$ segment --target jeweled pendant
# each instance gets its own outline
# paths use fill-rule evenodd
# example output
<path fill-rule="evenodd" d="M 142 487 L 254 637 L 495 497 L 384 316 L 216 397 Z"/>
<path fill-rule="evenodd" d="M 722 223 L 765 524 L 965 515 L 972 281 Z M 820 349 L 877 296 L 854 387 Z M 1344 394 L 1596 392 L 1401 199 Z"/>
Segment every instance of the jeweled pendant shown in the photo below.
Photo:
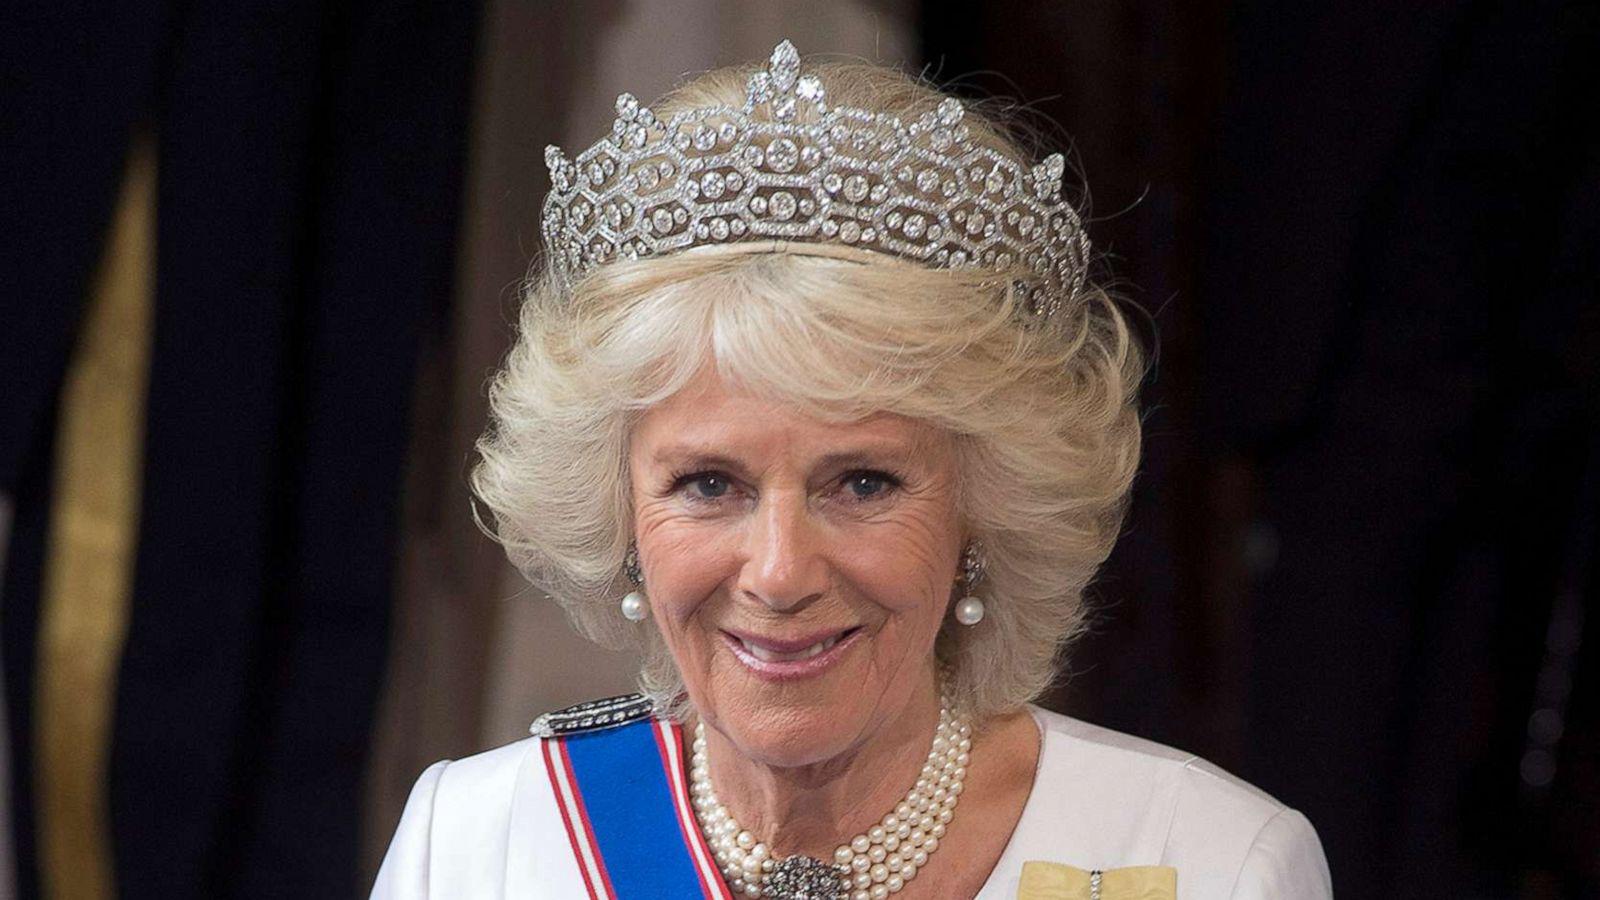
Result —
<path fill-rule="evenodd" d="M 778 900 L 838 900 L 845 895 L 845 886 L 838 868 L 813 857 L 795 855 L 781 860 L 763 882 L 763 895 Z"/>

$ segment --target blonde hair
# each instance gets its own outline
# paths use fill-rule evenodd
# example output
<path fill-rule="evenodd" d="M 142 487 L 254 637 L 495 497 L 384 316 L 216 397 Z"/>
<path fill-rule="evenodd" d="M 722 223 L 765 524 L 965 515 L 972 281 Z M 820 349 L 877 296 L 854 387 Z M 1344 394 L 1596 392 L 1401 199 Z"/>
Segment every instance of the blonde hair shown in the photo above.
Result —
<path fill-rule="evenodd" d="M 522 308 L 518 339 L 490 390 L 492 424 L 482 439 L 471 485 L 495 519 L 493 532 L 521 573 L 564 606 L 583 635 L 604 645 L 641 653 L 641 686 L 665 708 L 681 709 L 682 683 L 657 631 L 623 620 L 616 601 L 628 588 L 620 571 L 631 536 L 631 503 L 626 454 L 630 426 L 640 413 L 676 393 L 709 362 L 724 380 L 756 395 L 788 402 L 816 417 L 850 420 L 886 411 L 934 424 L 950 433 L 958 453 L 960 525 L 984 546 L 988 572 L 979 590 L 988 612 L 980 626 L 946 625 L 935 647 L 961 702 L 978 717 L 1012 711 L 1043 693 L 1055 676 L 1058 651 L 1084 626 L 1083 591 L 1115 541 L 1140 452 L 1136 391 L 1143 372 L 1142 353 L 1117 303 L 1098 287 L 1082 290 L 1042 327 L 1025 328 L 1012 278 L 991 269 L 937 269 L 865 251 L 842 257 L 827 247 L 779 246 L 709 253 L 692 250 L 649 260 L 611 262 L 569 288 L 547 271 L 531 282 Z M 945 96 L 894 70 L 855 64 L 812 62 L 834 102 L 913 116 Z M 679 107 L 742 102 L 747 67 L 702 75 L 654 107 L 663 117 Z M 968 114 L 975 134 L 1020 160 L 1024 154 L 1001 131 Z"/>

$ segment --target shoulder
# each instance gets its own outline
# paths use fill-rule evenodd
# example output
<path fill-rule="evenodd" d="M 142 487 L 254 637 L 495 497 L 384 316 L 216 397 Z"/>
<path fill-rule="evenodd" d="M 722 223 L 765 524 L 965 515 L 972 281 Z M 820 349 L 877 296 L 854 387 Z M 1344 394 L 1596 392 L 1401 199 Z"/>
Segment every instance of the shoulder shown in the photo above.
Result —
<path fill-rule="evenodd" d="M 529 766 L 543 767 L 537 739 L 530 738 L 461 759 L 437 761 L 422 772 L 414 784 L 378 874 L 372 894 L 373 900 L 417 900 L 438 894 L 431 886 L 460 877 L 477 880 L 500 869 L 492 863 L 506 858 L 519 781 L 527 778 Z M 450 871 L 452 864 L 470 860 L 459 875 Z"/>
<path fill-rule="evenodd" d="M 1039 709 L 1032 710 L 1044 736 L 1036 788 L 1049 784 L 1077 801 L 1056 811 L 1061 814 L 1085 816 L 1099 833 L 1095 842 L 1120 860 L 1115 865 L 1164 864 L 1177 868 L 1187 895 L 1218 898 L 1331 897 L 1325 860 L 1316 833 L 1305 817 L 1267 793 L 1194 754 Z"/>
<path fill-rule="evenodd" d="M 466 811 L 476 818 L 496 818 L 508 814 L 518 778 L 527 766 L 544 767 L 539 739 L 531 737 L 464 758 L 436 763 L 424 772 L 418 787 L 433 773 L 435 783 L 434 816 L 452 816 Z"/>
<path fill-rule="evenodd" d="M 575 896 L 585 889 L 571 850 L 572 836 L 565 823 L 556 791 L 570 792 L 570 744 L 592 748 L 617 744 L 617 738 L 631 737 L 630 745 L 640 744 L 638 730 L 621 727 L 654 719 L 647 705 L 641 712 L 622 698 L 581 704 L 541 716 L 531 728 L 539 735 L 460 759 L 442 761 L 429 766 L 415 782 L 383 863 L 372 896 L 384 900 L 422 900 L 431 896 Z"/>
<path fill-rule="evenodd" d="M 1286 808 L 1272 796 L 1194 754 L 1151 741 L 1041 709 L 1032 710 L 1045 735 L 1042 765 L 1047 757 L 1051 763 L 1110 777 L 1113 784 L 1129 787 L 1140 783 L 1165 795 L 1193 798 L 1193 808 L 1174 812 L 1198 812 L 1211 805 L 1222 805 L 1253 820 L 1269 818 Z"/>

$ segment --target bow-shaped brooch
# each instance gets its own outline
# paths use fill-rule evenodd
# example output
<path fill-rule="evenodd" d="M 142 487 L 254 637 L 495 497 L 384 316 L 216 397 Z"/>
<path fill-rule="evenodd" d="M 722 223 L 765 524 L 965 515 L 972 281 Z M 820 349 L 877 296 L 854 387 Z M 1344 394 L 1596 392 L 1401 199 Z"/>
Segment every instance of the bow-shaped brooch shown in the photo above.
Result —
<path fill-rule="evenodd" d="M 1176 900 L 1176 871 L 1173 867 L 1153 866 L 1131 867 L 1103 870 L 1084 870 L 1059 863 L 1030 861 L 1024 864 L 1016 900 Z"/>

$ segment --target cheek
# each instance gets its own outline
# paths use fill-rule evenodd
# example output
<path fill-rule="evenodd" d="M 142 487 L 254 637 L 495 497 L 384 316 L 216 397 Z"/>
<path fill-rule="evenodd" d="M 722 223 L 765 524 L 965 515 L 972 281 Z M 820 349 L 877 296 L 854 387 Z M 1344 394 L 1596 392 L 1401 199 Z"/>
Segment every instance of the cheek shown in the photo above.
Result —
<path fill-rule="evenodd" d="M 730 577 L 734 545 L 728 530 L 690 517 L 667 514 L 652 515 L 649 510 L 643 510 L 636 523 L 636 538 L 646 581 L 645 590 L 658 623 L 669 642 L 676 642 L 677 636 L 717 593 L 718 588 Z"/>
<path fill-rule="evenodd" d="M 930 515 L 879 529 L 868 539 L 854 539 L 840 556 L 846 576 L 868 600 L 883 608 L 901 630 L 909 628 L 918 632 L 937 631 L 954 586 L 954 560 L 959 551 L 956 545 L 958 538 L 945 515 Z"/>

